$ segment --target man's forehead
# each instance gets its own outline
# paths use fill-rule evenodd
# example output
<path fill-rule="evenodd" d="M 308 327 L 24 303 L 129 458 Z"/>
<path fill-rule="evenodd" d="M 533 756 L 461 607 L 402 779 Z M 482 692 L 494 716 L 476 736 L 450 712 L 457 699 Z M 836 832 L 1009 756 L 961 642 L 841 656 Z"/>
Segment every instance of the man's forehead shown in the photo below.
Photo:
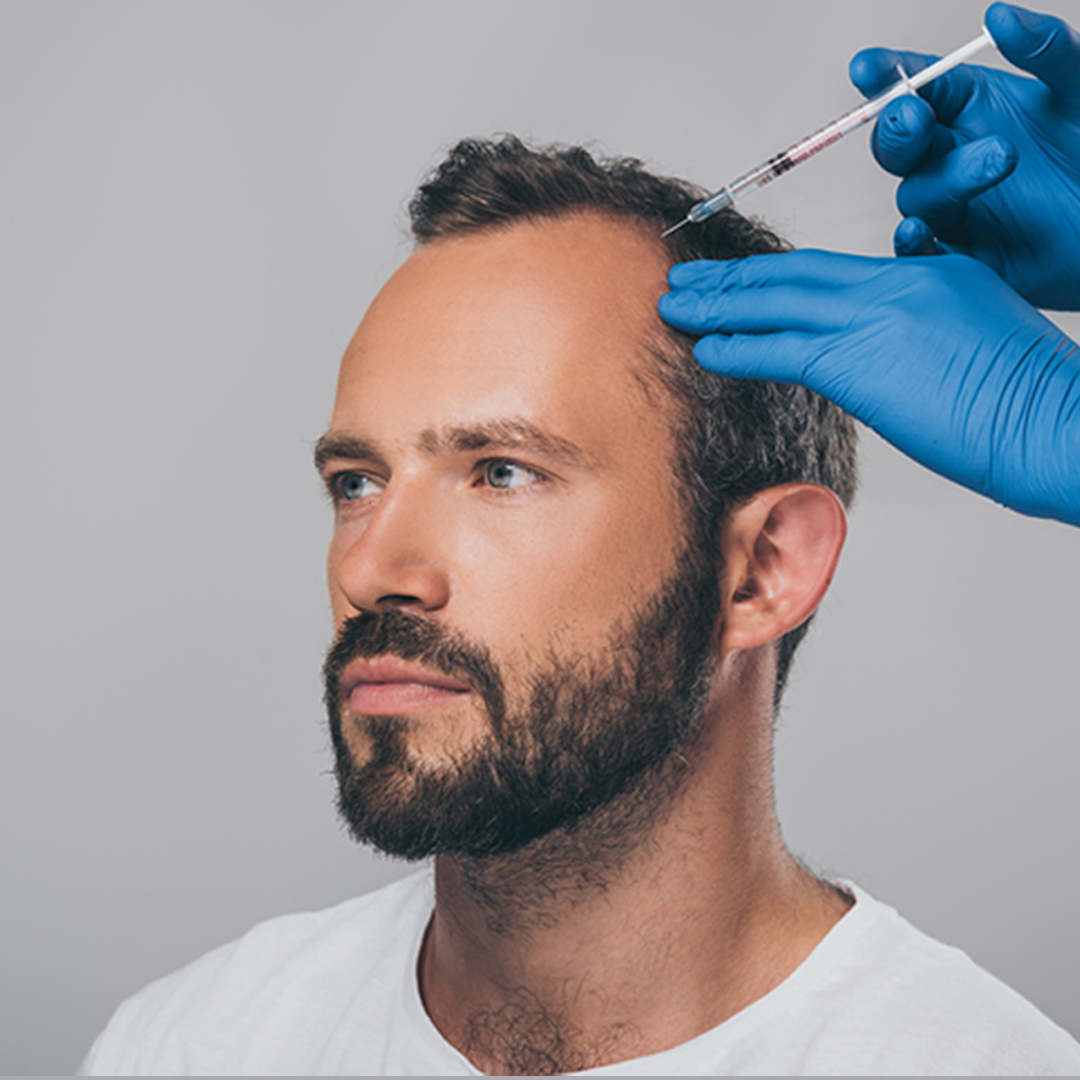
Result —
<path fill-rule="evenodd" d="M 633 340 L 648 326 L 657 326 L 656 300 L 666 289 L 666 258 L 657 241 L 640 226 L 592 213 L 581 213 L 537 221 L 526 220 L 507 227 L 454 236 L 425 245 L 405 262 L 378 294 L 361 323 L 354 344 L 365 347 L 386 331 L 410 339 L 438 332 L 445 337 L 472 333 L 480 347 L 486 337 L 500 344 L 564 332 L 588 338 L 594 334 Z"/>
<path fill-rule="evenodd" d="M 475 430 L 478 422 L 519 417 L 536 428 L 563 436 L 591 411 L 642 409 L 641 369 L 659 323 L 655 304 L 665 287 L 666 264 L 659 246 L 640 229 L 596 215 L 576 215 L 438 241 L 417 252 L 394 276 L 372 304 L 345 355 L 331 429 L 353 431 L 360 416 L 365 430 L 393 411 L 398 432 L 408 416 L 409 440 L 441 444 L 455 425 Z"/>

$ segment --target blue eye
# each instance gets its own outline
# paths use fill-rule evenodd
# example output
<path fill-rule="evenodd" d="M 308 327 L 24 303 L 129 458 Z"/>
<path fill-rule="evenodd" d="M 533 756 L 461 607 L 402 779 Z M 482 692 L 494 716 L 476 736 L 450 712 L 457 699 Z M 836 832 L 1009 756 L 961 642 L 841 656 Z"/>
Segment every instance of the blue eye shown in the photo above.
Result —
<path fill-rule="evenodd" d="M 537 474 L 531 470 L 525 467 L 506 460 L 496 459 L 485 463 L 483 471 L 484 481 L 493 488 L 504 490 L 522 487 L 537 479 Z"/>
<path fill-rule="evenodd" d="M 335 483 L 339 496 L 346 501 L 355 501 L 363 498 L 372 493 L 373 481 L 362 473 L 349 472 L 341 474 L 336 478 Z"/>

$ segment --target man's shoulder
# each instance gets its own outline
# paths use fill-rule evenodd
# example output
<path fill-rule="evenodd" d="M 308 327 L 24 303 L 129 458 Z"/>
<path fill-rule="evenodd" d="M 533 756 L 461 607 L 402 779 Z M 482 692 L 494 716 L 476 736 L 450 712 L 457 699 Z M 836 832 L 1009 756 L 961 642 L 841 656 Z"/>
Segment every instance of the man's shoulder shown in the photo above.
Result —
<path fill-rule="evenodd" d="M 810 976 L 816 990 L 835 1001 L 833 1015 L 840 1038 L 849 1040 L 868 1072 L 881 1072 L 893 1062 L 911 1072 L 989 1074 L 1075 1074 L 1080 1068 L 1080 1044 L 1017 992 L 977 964 L 963 950 L 943 943 L 916 928 L 889 906 L 853 886 L 858 901 L 851 914 L 856 916 L 824 957 L 832 962 Z"/>
<path fill-rule="evenodd" d="M 224 994 L 250 986 L 259 988 L 278 971 L 298 966 L 330 972 L 362 954 L 374 965 L 386 951 L 400 946 L 401 932 L 411 917 L 427 916 L 432 902 L 432 883 L 430 871 L 420 871 L 379 889 L 318 911 L 291 913 L 263 921 L 236 940 L 211 951 L 176 972 L 154 982 L 126 1002 L 124 1006 L 151 1005 L 186 995 Z"/>
<path fill-rule="evenodd" d="M 943 944 L 912 926 L 892 908 L 845 881 L 856 902 L 797 969 L 772 991 L 709 1032 L 674 1049 L 595 1072 L 615 1075 L 1076 1075 L 1080 1070 L 1080 1045 L 1021 996 L 973 962 L 962 950 Z"/>
<path fill-rule="evenodd" d="M 283 915 L 258 924 L 240 938 L 207 953 L 173 974 L 155 981 L 122 1003 L 83 1064 L 86 1071 L 111 1073 L 189 1071 L 205 1053 L 205 1063 L 226 1064 L 214 1054 L 269 1038 L 297 1045 L 296 1033 L 311 1024 L 325 1032 L 347 1003 L 364 1006 L 356 997 L 372 996 L 371 1006 L 393 999 L 396 988 L 387 984 L 413 968 L 410 960 L 426 925 L 433 902 L 432 874 L 426 869 L 370 893 L 319 911 Z M 236 1038 L 244 1028 L 253 1039 Z"/>

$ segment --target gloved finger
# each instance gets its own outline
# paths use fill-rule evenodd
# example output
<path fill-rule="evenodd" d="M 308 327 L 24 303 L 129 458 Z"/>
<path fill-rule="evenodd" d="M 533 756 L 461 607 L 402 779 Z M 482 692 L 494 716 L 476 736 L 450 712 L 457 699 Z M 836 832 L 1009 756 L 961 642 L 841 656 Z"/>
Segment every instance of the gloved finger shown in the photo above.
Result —
<path fill-rule="evenodd" d="M 889 102 L 878 118 L 871 137 L 871 149 L 876 160 L 885 170 L 895 175 L 904 176 L 915 168 L 931 146 L 936 126 L 936 117 L 931 107 L 916 95 L 906 95 Z"/>
<path fill-rule="evenodd" d="M 857 53 L 849 64 L 849 77 L 864 96 L 872 97 L 893 85 L 897 80 L 897 64 L 902 65 L 905 72 L 911 76 L 940 58 L 929 54 L 870 47 Z M 975 82 L 972 70 L 968 65 L 961 65 L 943 74 L 918 90 L 918 95 L 929 103 L 941 123 L 950 123 L 967 104 L 975 88 Z"/>
<path fill-rule="evenodd" d="M 883 264 L 890 264 L 892 259 L 879 259 L 811 249 L 805 249 L 781 254 L 758 255 L 724 261 L 701 260 L 674 265 L 667 276 L 671 289 L 689 288 L 699 291 L 763 288 L 779 285 L 834 286 L 853 285 L 863 282 Z"/>
<path fill-rule="evenodd" d="M 910 217 L 902 220 L 897 227 L 894 234 L 894 252 L 898 257 L 931 256 L 947 253 L 946 249 L 938 242 L 929 226 L 919 218 Z"/>
<path fill-rule="evenodd" d="M 849 61 L 849 77 L 858 90 L 867 98 L 873 97 L 892 86 L 898 79 L 897 67 L 901 65 L 907 74 L 911 75 L 935 61 L 937 57 L 879 47 L 872 47 L 860 51 Z"/>
<path fill-rule="evenodd" d="M 668 284 L 673 289 L 686 288 L 703 290 L 714 286 L 715 282 L 725 277 L 725 268 L 729 265 L 728 261 L 700 259 L 692 261 L 674 264 L 668 274 Z"/>
<path fill-rule="evenodd" d="M 695 358 L 701 367 L 715 374 L 737 378 L 752 378 L 775 382 L 802 385 L 819 393 L 866 422 L 872 423 L 877 418 L 874 404 L 862 400 L 858 388 L 865 362 L 852 369 L 842 348 L 836 349 L 837 336 L 833 335 L 816 335 L 791 332 L 764 336 L 750 335 L 714 335 L 703 338 L 694 346 Z"/>
<path fill-rule="evenodd" d="M 659 310 L 666 322 L 687 333 L 764 334 L 792 331 L 816 333 L 831 332 L 850 323 L 861 311 L 863 303 L 844 289 L 783 285 L 767 289 L 711 290 L 704 292 L 682 289 L 667 293 L 659 299 Z"/>
<path fill-rule="evenodd" d="M 956 228 L 963 219 L 969 201 L 995 185 L 1012 173 L 1018 161 L 1018 151 L 1009 141 L 998 136 L 990 136 L 962 146 L 916 170 L 901 183 L 897 191 L 897 205 L 904 216 L 921 218 L 937 236 Z"/>
<path fill-rule="evenodd" d="M 1059 18 L 998 1 L 987 9 L 985 23 L 999 50 L 1012 64 L 1038 78 L 1066 101 L 1080 104 L 1080 33 Z"/>
<path fill-rule="evenodd" d="M 695 344 L 694 351 L 695 358 L 701 367 L 712 373 L 737 378 L 752 378 L 785 383 L 799 383 L 807 364 L 818 352 L 818 341 L 813 335 L 786 333 L 763 337 L 754 335 L 742 336 L 713 335 L 704 337 Z"/>

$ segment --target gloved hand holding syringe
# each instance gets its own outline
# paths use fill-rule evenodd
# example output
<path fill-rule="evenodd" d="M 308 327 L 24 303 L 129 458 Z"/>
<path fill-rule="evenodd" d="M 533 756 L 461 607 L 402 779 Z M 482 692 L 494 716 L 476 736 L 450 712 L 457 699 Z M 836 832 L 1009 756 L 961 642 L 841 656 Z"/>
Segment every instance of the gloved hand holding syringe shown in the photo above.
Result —
<path fill-rule="evenodd" d="M 677 329 L 699 337 L 694 354 L 703 368 L 720 375 L 801 384 L 832 400 L 928 468 L 1024 513 L 1080 525 L 1080 347 L 1036 309 L 1080 310 L 1080 34 L 1061 19 L 997 1 L 986 10 L 985 23 L 1001 56 L 1035 78 L 978 66 L 954 66 L 963 49 L 935 64 L 933 56 L 867 49 L 852 62 L 852 77 L 865 93 L 878 95 L 861 108 L 882 113 L 871 144 L 881 165 L 904 178 L 897 199 L 905 218 L 896 232 L 897 258 L 875 258 L 813 250 L 720 262 L 700 261 L 675 265 L 658 310 Z M 702 220 L 724 204 L 780 174 L 776 159 L 695 206 L 688 221 Z M 865 115 L 857 110 L 779 156 L 796 163 L 836 138 L 836 127 L 857 128 Z M 917 80 L 926 87 L 919 96 L 906 93 Z M 907 78 L 895 79 L 898 63 Z"/>
<path fill-rule="evenodd" d="M 878 116 L 890 102 L 901 95 L 910 94 L 971 57 L 994 42 L 985 26 L 979 36 L 938 61 L 912 75 L 908 75 L 901 65 L 897 66 L 897 81 L 887 89 L 863 104 L 852 109 L 741 176 L 692 208 L 685 219 L 664 232 L 665 237 L 685 225 L 699 223 L 793 168 Z"/>

